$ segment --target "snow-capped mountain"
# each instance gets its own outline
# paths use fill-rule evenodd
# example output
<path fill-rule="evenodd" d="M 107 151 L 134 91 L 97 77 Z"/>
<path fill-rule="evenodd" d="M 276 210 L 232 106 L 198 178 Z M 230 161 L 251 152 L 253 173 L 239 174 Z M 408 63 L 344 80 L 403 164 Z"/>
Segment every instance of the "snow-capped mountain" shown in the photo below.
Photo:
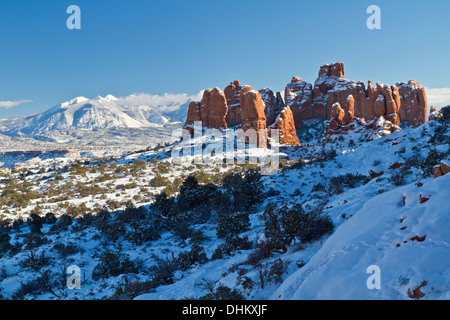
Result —
<path fill-rule="evenodd" d="M 15 136 L 33 136 L 44 135 L 50 132 L 79 129 L 95 131 L 104 129 L 141 128 L 153 128 L 160 127 L 173 122 L 183 122 L 190 99 L 188 95 L 179 95 L 180 98 L 174 101 L 169 101 L 169 105 L 164 105 L 164 101 L 154 101 L 146 98 L 156 96 L 142 96 L 133 95 L 119 99 L 110 94 L 104 97 L 100 96 L 90 99 L 81 96 L 62 103 L 42 113 L 29 116 L 6 119 L 0 119 L 0 131 L 6 135 Z M 140 96 L 140 100 L 135 98 Z"/>
<path fill-rule="evenodd" d="M 92 130 L 122 128 L 135 128 L 148 127 L 156 125 L 163 125 L 169 121 L 157 109 L 150 106 L 128 107 L 118 103 L 119 99 L 111 95 L 104 97 L 98 96 L 93 99 L 88 99 L 84 97 L 77 97 L 69 101 L 60 104 L 42 113 L 27 117 L 9 132 L 14 135 L 33 135 L 44 134 L 49 131 L 72 129 L 81 129 Z"/>

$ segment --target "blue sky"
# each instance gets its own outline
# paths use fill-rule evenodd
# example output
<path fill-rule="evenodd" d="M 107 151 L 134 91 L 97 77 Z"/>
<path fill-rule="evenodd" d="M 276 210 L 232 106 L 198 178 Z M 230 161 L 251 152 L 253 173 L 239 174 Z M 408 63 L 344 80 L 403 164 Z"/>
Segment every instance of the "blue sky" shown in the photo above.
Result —
<path fill-rule="evenodd" d="M 220 0 L 128 0 L 22 0 L 0 0 L 0 118 L 41 112 L 59 103 L 77 96 L 92 97 L 109 94 L 120 96 L 143 92 L 152 94 L 177 93 L 197 94 L 202 89 L 217 86 L 223 88 L 234 78 L 257 89 L 268 87 L 275 91 L 283 90 L 294 74 L 309 82 L 315 82 L 320 65 L 337 61 L 345 62 L 346 79 L 391 83 L 415 79 L 428 88 L 450 88 L 450 19 L 450 0 L 417 1 L 345 0 L 314 1 Z M 381 30 L 370 30 L 366 27 L 367 7 L 374 3 L 381 8 Z M 66 28 L 67 7 L 74 4 L 81 8 L 81 30 L 70 30 Z"/>

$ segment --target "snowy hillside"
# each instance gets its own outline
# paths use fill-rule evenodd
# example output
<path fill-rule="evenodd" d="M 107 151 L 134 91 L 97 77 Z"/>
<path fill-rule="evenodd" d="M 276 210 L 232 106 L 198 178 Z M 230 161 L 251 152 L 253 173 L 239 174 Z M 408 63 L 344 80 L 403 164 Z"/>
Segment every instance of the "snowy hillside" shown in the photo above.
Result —
<path fill-rule="evenodd" d="M 319 130 L 307 129 L 302 133 L 311 143 L 294 147 L 282 146 L 279 151 L 280 167 L 275 175 L 259 176 L 258 165 L 202 161 L 201 158 L 182 154 L 181 161 L 173 162 L 170 156 L 182 144 L 174 143 L 99 161 L 80 162 L 75 159 L 42 159 L 36 167 L 0 173 L 0 297 L 18 299 L 250 299 L 450 299 L 450 269 L 450 212 L 447 205 L 450 194 L 450 174 L 434 179 L 433 168 L 450 157 L 448 122 L 432 121 L 417 128 L 408 128 L 367 142 L 371 132 L 357 128 L 322 142 Z M 80 290 L 70 290 L 65 285 L 66 269 L 70 264 L 81 268 L 82 278 Z M 367 287 L 368 266 L 379 266 L 381 273 L 381 288 L 372 290 Z M 238 159 L 242 151 L 215 152 L 214 159 Z M 246 155 L 262 156 L 261 151 L 249 148 Z M 210 137 L 204 136 L 200 143 L 205 145 Z"/>
<path fill-rule="evenodd" d="M 329 237 L 322 247 L 309 261 L 305 266 L 287 278 L 280 287 L 272 294 L 271 299 L 408 299 L 408 289 L 413 290 L 426 282 L 421 290 L 428 299 L 450 299 L 450 240 L 448 232 L 450 228 L 450 208 L 442 204 L 448 203 L 450 184 L 450 174 L 435 180 L 430 180 L 420 187 L 413 183 L 372 198 L 347 222 L 343 224 Z M 370 274 L 366 273 L 367 268 L 373 265 L 379 266 L 381 273 L 381 290 L 368 290 L 366 282 Z M 425 203 L 421 203 L 420 197 L 430 198 Z"/>

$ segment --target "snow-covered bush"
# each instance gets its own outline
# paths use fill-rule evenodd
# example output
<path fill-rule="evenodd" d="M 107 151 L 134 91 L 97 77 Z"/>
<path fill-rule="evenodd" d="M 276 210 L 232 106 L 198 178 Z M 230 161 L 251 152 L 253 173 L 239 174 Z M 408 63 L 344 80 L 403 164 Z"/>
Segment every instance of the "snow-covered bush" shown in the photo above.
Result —
<path fill-rule="evenodd" d="M 249 213 L 247 212 L 237 212 L 221 211 L 217 213 L 217 225 L 216 229 L 218 238 L 224 238 L 236 236 L 243 232 L 248 231 L 250 226 Z"/>
<path fill-rule="evenodd" d="M 138 273 L 138 269 L 135 262 L 131 261 L 126 254 L 112 252 L 110 251 L 105 251 L 100 258 L 100 262 L 95 267 L 92 273 L 92 280 L 98 280 L 104 278 L 110 278 L 108 277 L 118 276 L 122 274 L 133 274 Z"/>
<path fill-rule="evenodd" d="M 193 267 L 193 266 L 206 263 L 208 260 L 206 254 L 202 246 L 197 245 L 193 245 L 190 251 L 182 252 L 178 256 L 173 262 L 174 265 L 177 270 L 185 271 Z"/>
<path fill-rule="evenodd" d="M 250 250 L 253 246 L 253 242 L 249 241 L 247 236 L 242 237 L 236 236 L 228 236 L 222 244 L 218 246 L 214 252 L 211 259 L 214 260 L 218 259 L 222 259 L 227 256 L 232 256 L 234 252 L 241 250 Z"/>
<path fill-rule="evenodd" d="M 263 216 L 265 235 L 268 241 L 274 249 L 286 251 L 286 247 L 295 239 L 298 238 L 303 242 L 308 242 L 319 238 L 333 229 L 333 225 L 329 217 L 325 216 L 320 211 L 310 210 L 306 212 L 300 204 L 286 205 L 279 208 L 272 206 L 268 206 L 264 212 Z"/>
<path fill-rule="evenodd" d="M 232 197 L 234 209 L 236 211 L 244 210 L 245 211 L 250 210 L 255 205 L 262 201 L 261 196 L 264 190 L 264 186 L 261 180 L 261 175 L 256 169 L 251 168 L 244 172 L 231 173 L 224 177 L 223 182 L 223 187 L 226 191 L 226 193 Z"/>

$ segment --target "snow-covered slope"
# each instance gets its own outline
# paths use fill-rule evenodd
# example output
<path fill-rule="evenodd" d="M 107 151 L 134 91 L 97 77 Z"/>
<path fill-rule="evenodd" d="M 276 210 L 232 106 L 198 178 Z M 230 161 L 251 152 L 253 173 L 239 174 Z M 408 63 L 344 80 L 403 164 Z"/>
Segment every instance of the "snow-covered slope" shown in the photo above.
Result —
<path fill-rule="evenodd" d="M 450 227 L 450 207 L 443 205 L 448 202 L 450 186 L 450 174 L 435 180 L 430 180 L 421 187 L 411 184 L 372 198 L 350 220 L 343 224 L 330 236 L 322 247 L 305 266 L 286 279 L 279 289 L 274 292 L 271 299 L 408 299 L 408 290 L 412 291 L 426 281 L 426 285 L 420 289 L 429 299 L 441 298 L 449 299 L 450 269 L 450 244 L 448 234 Z M 366 273 L 368 267 L 374 265 L 379 266 L 381 273 L 381 289 L 369 290 L 366 284 L 370 274 Z M 424 203 L 420 202 L 421 197 L 430 199 Z M 420 242 L 424 236 L 425 240 Z"/>
<path fill-rule="evenodd" d="M 41 277 L 46 272 L 56 279 L 62 264 L 80 266 L 86 279 L 80 290 L 41 291 L 35 291 L 22 298 L 39 299 L 104 299 L 112 297 L 118 290 L 132 290 L 124 299 L 173 299 L 200 298 L 209 293 L 206 284 L 239 290 L 245 299 L 414 299 L 419 287 L 423 299 L 449 299 L 450 285 L 450 210 L 447 205 L 450 194 L 450 174 L 434 179 L 431 171 L 434 165 L 450 157 L 448 126 L 432 121 L 417 128 L 407 127 L 388 136 L 367 141 L 368 132 L 356 130 L 343 133 L 321 143 L 314 143 L 318 139 L 312 125 L 301 134 L 313 143 L 298 147 L 281 147 L 279 151 L 281 170 L 277 174 L 261 177 L 265 192 L 258 192 L 261 201 L 249 212 L 249 229 L 236 234 L 243 239 L 247 237 L 251 245 L 236 248 L 220 256 L 214 254 L 228 242 L 217 235 L 217 219 L 213 214 L 207 222 L 188 222 L 192 235 L 185 236 L 178 234 L 178 229 L 162 228 L 160 237 L 137 244 L 134 240 L 136 226 L 143 226 L 150 215 L 136 218 L 137 225 L 128 223 L 122 214 L 128 200 L 147 213 L 151 214 L 151 203 L 162 190 L 170 191 L 187 176 L 194 175 L 204 180 L 201 184 L 213 183 L 227 195 L 218 181 L 227 173 L 241 170 L 238 166 L 222 163 L 224 159 L 239 159 L 243 150 L 219 152 L 200 161 L 200 157 L 184 154 L 175 164 L 169 156 L 187 141 L 183 141 L 127 154 L 105 160 L 71 166 L 72 159 L 43 159 L 25 175 L 20 171 L 12 174 L 17 181 L 23 183 L 38 196 L 25 207 L 0 206 L 0 216 L 6 219 L 27 218 L 37 207 L 43 214 L 53 211 L 58 218 L 63 214 L 81 208 L 94 215 L 77 221 L 61 230 L 55 229 L 61 221 L 45 223 L 40 236 L 44 240 L 33 248 L 36 254 L 44 254 L 48 258 L 38 274 L 29 267 L 30 257 L 26 244 L 31 231 L 28 222 L 10 230 L 12 250 L 0 258 L 0 294 L 7 298 L 30 287 L 22 284 Z M 333 230 L 312 241 L 297 239 L 289 244 L 284 252 L 275 251 L 263 256 L 256 248 L 267 238 L 263 216 L 268 205 L 280 208 L 286 205 L 300 205 L 308 212 L 324 214 L 333 222 Z M 140 266 L 137 272 L 125 272 L 94 280 L 93 270 L 102 263 L 101 257 L 104 252 L 114 252 L 130 259 Z M 175 269 L 166 283 L 154 282 L 159 279 L 160 272 L 169 270 L 184 253 L 189 252 L 196 245 L 202 248 L 207 259 L 195 262 L 188 269 Z M 369 290 L 367 268 L 374 265 L 381 269 L 381 289 Z M 102 226 L 98 209 L 106 206 L 112 209 L 107 228 Z M 194 139 L 198 146 L 212 142 L 210 136 Z M 55 248 L 65 249 L 62 245 L 77 249 L 64 256 Z M 116 228 L 124 225 L 124 234 L 113 240 Z M 272 266 L 278 267 L 279 276 L 272 278 L 268 276 Z M 148 162 L 137 172 L 138 159 Z M 249 148 L 248 155 L 260 156 L 256 151 Z M 167 215 L 157 215 L 165 220 Z M 261 259 L 255 263 L 255 255 Z M 222 160 L 214 163 L 212 158 Z"/>

